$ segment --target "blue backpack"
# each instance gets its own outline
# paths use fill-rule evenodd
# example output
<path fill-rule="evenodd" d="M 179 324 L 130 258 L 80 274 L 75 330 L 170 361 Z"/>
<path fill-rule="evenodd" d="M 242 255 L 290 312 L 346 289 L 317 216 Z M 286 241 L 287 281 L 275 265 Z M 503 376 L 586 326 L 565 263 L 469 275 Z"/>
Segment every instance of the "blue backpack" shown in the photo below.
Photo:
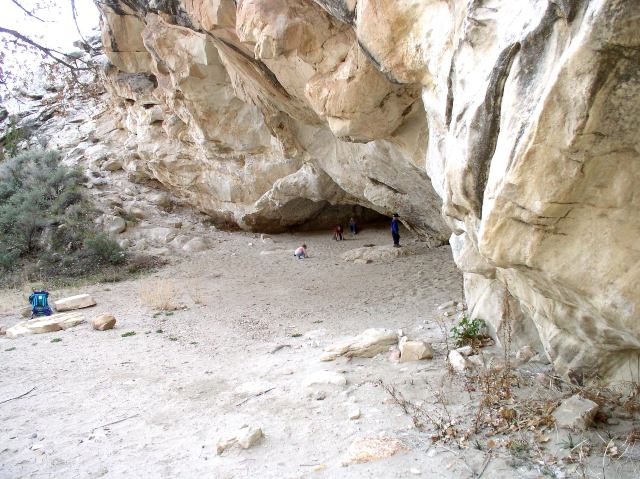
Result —
<path fill-rule="evenodd" d="M 44 290 L 40 291 L 35 291 L 30 295 L 29 300 L 32 307 L 32 313 L 31 318 L 38 316 L 48 316 L 52 314 L 52 311 L 48 304 L 48 299 L 49 293 Z"/>

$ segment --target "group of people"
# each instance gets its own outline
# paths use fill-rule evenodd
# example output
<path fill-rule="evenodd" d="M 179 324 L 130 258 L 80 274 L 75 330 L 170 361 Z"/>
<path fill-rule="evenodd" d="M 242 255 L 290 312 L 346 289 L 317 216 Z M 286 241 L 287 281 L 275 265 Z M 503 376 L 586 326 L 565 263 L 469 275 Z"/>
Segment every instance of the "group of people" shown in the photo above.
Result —
<path fill-rule="evenodd" d="M 391 233 L 393 241 L 393 247 L 400 247 L 400 236 L 399 232 L 400 222 L 398 213 L 394 213 L 391 222 Z M 299 259 L 308 258 L 307 248 L 307 244 L 303 244 L 294 251 L 294 255 Z M 342 225 L 339 224 L 335 226 L 333 233 L 333 237 L 336 241 L 345 239 L 344 238 Z M 359 231 L 358 224 L 354 217 L 351 217 L 349 221 L 349 228 L 352 235 L 357 235 Z"/>

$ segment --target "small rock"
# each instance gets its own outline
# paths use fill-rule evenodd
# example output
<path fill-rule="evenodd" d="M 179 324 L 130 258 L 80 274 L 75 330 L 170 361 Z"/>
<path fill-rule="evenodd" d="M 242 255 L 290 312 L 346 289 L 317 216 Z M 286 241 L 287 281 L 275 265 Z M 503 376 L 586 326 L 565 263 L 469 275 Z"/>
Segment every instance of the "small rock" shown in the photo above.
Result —
<path fill-rule="evenodd" d="M 370 264 L 374 262 L 370 259 L 366 259 L 358 258 L 360 259 L 356 259 L 352 262 L 355 264 Z"/>
<path fill-rule="evenodd" d="M 452 350 L 449 354 L 448 359 L 450 364 L 455 371 L 459 373 L 463 373 L 469 368 L 469 364 L 465 357 L 456 350 Z"/>
<path fill-rule="evenodd" d="M 361 414 L 361 412 L 359 408 L 357 407 L 351 407 L 349 410 L 348 415 L 350 420 L 356 420 L 360 418 Z"/>
<path fill-rule="evenodd" d="M 531 360 L 537 353 L 531 346 L 525 345 L 517 351 L 516 355 L 516 359 L 522 364 L 523 364 Z"/>
<path fill-rule="evenodd" d="M 111 158 L 102 163 L 101 168 L 104 170 L 112 172 L 120 170 L 123 168 L 123 163 L 121 159 L 119 158 Z"/>
<path fill-rule="evenodd" d="M 261 428 L 257 427 L 248 427 L 241 430 L 241 433 L 237 437 L 237 441 L 240 447 L 244 449 L 247 449 L 256 443 L 259 439 L 263 437 L 263 433 Z"/>
<path fill-rule="evenodd" d="M 325 391 L 318 391 L 315 395 L 315 399 L 321 401 L 327 398 L 325 397 L 327 396 Z"/>
<path fill-rule="evenodd" d="M 560 405 L 552 414 L 556 421 L 557 426 L 582 431 L 586 430 L 591 425 L 598 410 L 598 404 L 590 400 L 577 395 L 575 395 L 563 401 Z"/>
<path fill-rule="evenodd" d="M 166 192 L 157 192 L 152 194 L 147 197 L 148 201 L 164 209 L 170 209 L 172 205 L 171 198 Z"/>
<path fill-rule="evenodd" d="M 204 251 L 208 249 L 208 245 L 204 239 L 196 237 L 185 243 L 183 247 L 182 246 L 183 251 L 190 252 L 199 252 Z"/>
<path fill-rule="evenodd" d="M 421 473 L 421 471 L 419 469 L 415 468 L 411 468 L 410 471 L 411 474 L 416 475 L 420 475 Z"/>
<path fill-rule="evenodd" d="M 473 353 L 473 348 L 469 345 L 468 345 L 456 349 L 457 352 L 466 357 L 471 356 Z"/>
<path fill-rule="evenodd" d="M 465 310 L 466 308 L 465 304 L 463 303 L 458 303 L 456 306 L 456 310 L 461 312 Z"/>
<path fill-rule="evenodd" d="M 54 304 L 56 311 L 60 312 L 84 308 L 90 307 L 96 305 L 95 300 L 88 294 L 80 294 L 55 301 Z"/>
<path fill-rule="evenodd" d="M 390 457 L 400 452 L 409 450 L 401 441 L 393 438 L 379 437 L 375 438 L 369 437 L 367 438 L 359 438 L 353 441 L 348 450 L 346 458 L 344 462 L 345 465 L 364 463 Z"/>
<path fill-rule="evenodd" d="M 216 448 L 216 452 L 218 455 L 222 454 L 225 450 L 231 447 L 237 443 L 237 437 L 233 437 L 231 438 L 220 439 L 217 443 Z"/>
<path fill-rule="evenodd" d="M 254 244 L 252 242 L 250 242 L 246 244 L 248 245 L 246 246 L 252 247 L 250 246 L 254 246 Z"/>
<path fill-rule="evenodd" d="M 104 314 L 97 317 L 92 320 L 92 327 L 96 330 L 103 331 L 111 329 L 115 326 L 116 322 L 116 318 L 112 315 Z"/>
<path fill-rule="evenodd" d="M 456 302 L 452 300 L 441 304 L 438 306 L 438 310 L 442 311 L 444 310 L 451 309 L 456 307 Z"/>
<path fill-rule="evenodd" d="M 346 377 L 342 374 L 336 372 L 328 371 L 318 371 L 306 377 L 302 383 L 303 387 L 308 387 L 314 385 L 332 384 L 333 385 L 343 386 L 347 384 Z"/>
<path fill-rule="evenodd" d="M 390 348 L 389 353 L 389 357 L 388 355 L 389 360 L 396 363 L 400 361 L 401 354 L 399 349 L 398 348 L 394 346 L 395 347 Z"/>
<path fill-rule="evenodd" d="M 110 234 L 118 234 L 123 233 L 126 229 L 126 221 L 122 218 L 118 216 L 106 216 L 103 221 L 103 227 L 104 231 Z"/>
<path fill-rule="evenodd" d="M 411 341 L 406 338 L 408 337 L 402 337 L 399 343 L 400 357 L 400 362 L 405 362 L 416 361 L 424 359 L 433 359 L 434 352 L 430 344 L 423 341 Z"/>
<path fill-rule="evenodd" d="M 6 335 L 7 326 L 3 324 L 0 324 L 0 335 Z"/>
<path fill-rule="evenodd" d="M 380 353 L 388 351 L 388 347 L 397 344 L 398 338 L 395 332 L 389 329 L 375 328 L 371 328 L 366 330 L 359 335 L 343 342 L 332 345 L 325 349 L 329 354 L 324 355 L 321 359 L 325 361 L 334 359 L 341 355 L 347 357 L 362 357 L 371 358 Z"/>

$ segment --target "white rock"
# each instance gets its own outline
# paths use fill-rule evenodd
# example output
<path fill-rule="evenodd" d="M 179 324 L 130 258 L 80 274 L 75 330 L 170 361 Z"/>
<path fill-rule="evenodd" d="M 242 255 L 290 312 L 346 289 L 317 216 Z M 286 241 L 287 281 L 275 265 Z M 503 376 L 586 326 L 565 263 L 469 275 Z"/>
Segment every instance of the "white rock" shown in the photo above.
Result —
<path fill-rule="evenodd" d="M 315 385 L 322 385 L 329 384 L 334 385 L 343 386 L 347 384 L 347 379 L 343 374 L 331 371 L 323 370 L 311 374 L 304 379 L 302 383 L 303 387 L 307 387 Z"/>
<path fill-rule="evenodd" d="M 450 364 L 455 371 L 459 373 L 464 373 L 470 366 L 466 358 L 456 350 L 449 351 L 448 359 Z"/>
<path fill-rule="evenodd" d="M 6 330 L 6 337 L 12 339 L 27 335 L 54 332 L 68 329 L 84 322 L 84 316 L 80 313 L 75 312 L 73 313 L 61 313 L 32 319 L 27 321 L 23 321 Z"/>
<path fill-rule="evenodd" d="M 345 464 L 356 464 L 369 462 L 390 457 L 400 452 L 405 451 L 409 449 L 399 440 L 382 436 L 380 437 L 365 437 L 355 439 L 349 447 L 346 458 L 343 462 Z"/>
<path fill-rule="evenodd" d="M 103 220 L 103 227 L 104 231 L 110 234 L 118 234 L 124 232 L 126 229 L 126 221 L 122 218 L 118 216 L 105 216 Z"/>
<path fill-rule="evenodd" d="M 259 439 L 263 437 L 263 432 L 261 428 L 257 427 L 252 427 L 251 426 L 241 429 L 237 437 L 237 441 L 240 447 L 244 449 L 247 449 L 255 444 Z"/>
<path fill-rule="evenodd" d="M 445 311 L 443 310 L 454 309 L 456 306 L 456 302 L 452 300 L 441 304 L 438 306 L 438 310 Z"/>
<path fill-rule="evenodd" d="M 97 304 L 90 294 L 81 294 L 57 300 L 53 303 L 56 311 L 60 312 L 91 307 Z"/>
<path fill-rule="evenodd" d="M 163 244 L 167 244 L 176 237 L 176 233 L 173 228 L 160 227 L 156 227 L 145 231 L 145 235 L 152 241 Z"/>
<path fill-rule="evenodd" d="M 599 407 L 597 403 L 577 395 L 575 395 L 563 401 L 560 405 L 552 414 L 556 421 L 558 427 L 568 428 L 579 431 L 584 431 L 592 424 Z"/>
<path fill-rule="evenodd" d="M 473 348 L 469 345 L 467 345 L 462 347 L 456 348 L 456 351 L 460 353 L 462 355 L 466 357 L 471 356 L 473 353 Z"/>
<path fill-rule="evenodd" d="M 231 438 L 227 438 L 219 439 L 216 445 L 216 454 L 220 455 L 221 454 L 227 449 L 231 447 L 237 443 L 237 438 L 235 437 L 229 437 Z"/>
<path fill-rule="evenodd" d="M 112 172 L 120 170 L 123 168 L 123 163 L 121 159 L 119 158 L 110 158 L 105 161 L 101 166 L 103 170 Z"/>
<path fill-rule="evenodd" d="M 115 326 L 116 322 L 116 318 L 112 315 L 108 314 L 103 314 L 98 316 L 92 320 L 92 327 L 96 330 L 103 331 L 111 329 Z"/>
<path fill-rule="evenodd" d="M 197 237 L 192 239 L 185 243 L 182 249 L 187 252 L 200 252 L 209 249 L 208 243 L 204 239 Z"/>
<path fill-rule="evenodd" d="M 325 349 L 329 354 L 324 355 L 321 360 L 332 360 L 339 356 L 352 357 L 365 357 L 370 358 L 375 356 L 380 353 L 388 351 L 389 347 L 398 343 L 397 333 L 392 330 L 380 328 L 370 328 L 355 337 L 330 346 Z"/>
<path fill-rule="evenodd" d="M 351 406 L 353 407 L 350 407 L 348 412 L 348 416 L 350 420 L 356 420 L 360 418 L 361 414 L 361 410 L 357 407 Z"/>

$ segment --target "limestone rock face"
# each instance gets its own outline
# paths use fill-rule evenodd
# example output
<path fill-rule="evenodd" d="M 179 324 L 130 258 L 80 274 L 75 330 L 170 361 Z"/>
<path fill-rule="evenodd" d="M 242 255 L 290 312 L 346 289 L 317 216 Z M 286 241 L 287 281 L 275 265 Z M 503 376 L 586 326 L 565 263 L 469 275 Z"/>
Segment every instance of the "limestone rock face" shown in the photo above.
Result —
<path fill-rule="evenodd" d="M 620 0 L 515 1 L 363 0 L 176 0 L 150 2 L 101 1 L 104 49 L 112 64 L 103 71 L 124 140 L 123 168 L 138 181 L 159 181 L 177 201 L 190 203 L 220 222 L 264 231 L 353 214 L 355 207 L 387 215 L 397 210 L 405 223 L 435 246 L 449 238 L 457 264 L 465 272 L 465 292 L 469 315 L 487 320 L 499 340 L 507 331 L 517 347 L 528 345 L 546 353 L 558 371 L 580 377 L 598 375 L 611 380 L 636 377 L 640 340 L 639 249 L 635 245 L 640 234 L 639 185 L 640 3 Z"/>

